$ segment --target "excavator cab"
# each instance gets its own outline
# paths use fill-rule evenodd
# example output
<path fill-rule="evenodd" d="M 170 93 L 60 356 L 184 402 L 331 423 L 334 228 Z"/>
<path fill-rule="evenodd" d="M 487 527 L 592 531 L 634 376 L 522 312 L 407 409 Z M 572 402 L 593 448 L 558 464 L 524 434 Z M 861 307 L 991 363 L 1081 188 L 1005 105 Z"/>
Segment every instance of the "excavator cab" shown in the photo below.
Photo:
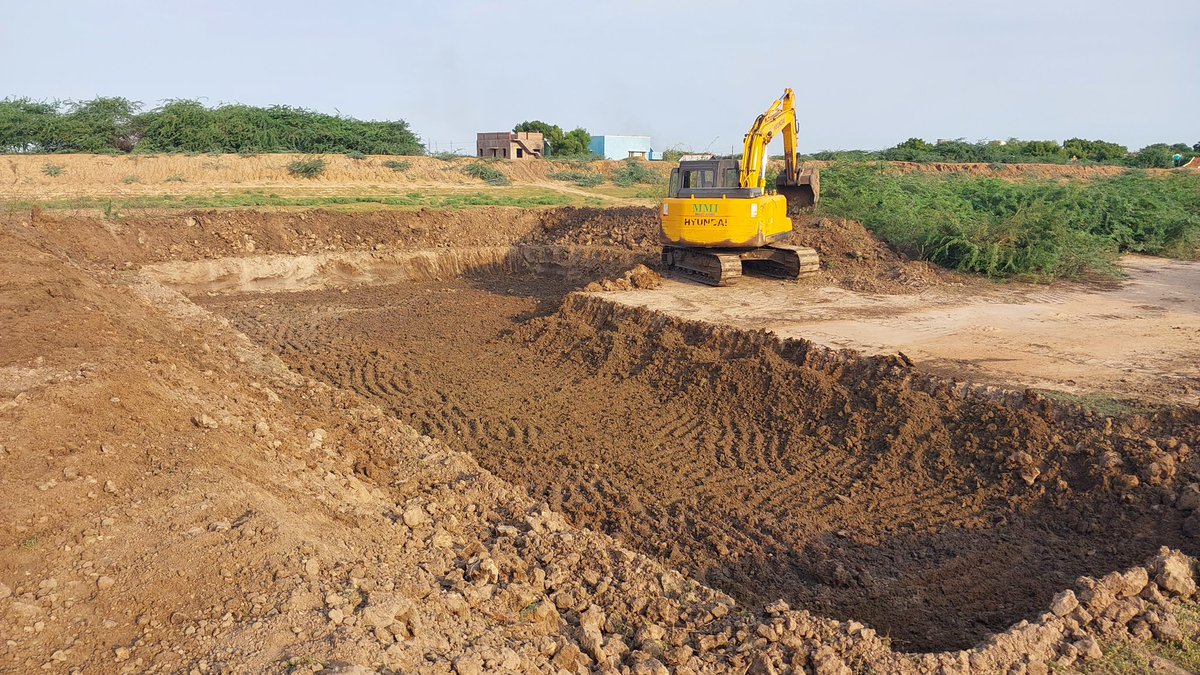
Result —
<path fill-rule="evenodd" d="M 741 188 L 740 183 L 740 169 L 738 160 L 728 159 L 714 159 L 712 160 L 691 160 L 681 161 L 678 167 L 672 170 L 668 197 L 674 198 L 722 198 L 749 198 L 761 196 L 763 191 L 757 188 Z"/>

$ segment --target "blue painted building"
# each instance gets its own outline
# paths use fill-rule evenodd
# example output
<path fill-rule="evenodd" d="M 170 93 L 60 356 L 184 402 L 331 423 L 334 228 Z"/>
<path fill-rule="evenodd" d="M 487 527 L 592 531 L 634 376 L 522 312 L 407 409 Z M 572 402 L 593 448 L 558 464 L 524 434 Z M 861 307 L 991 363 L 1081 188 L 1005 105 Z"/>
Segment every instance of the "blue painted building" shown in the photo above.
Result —
<path fill-rule="evenodd" d="M 662 157 L 655 154 L 651 147 L 649 136 L 603 135 L 591 136 L 590 153 L 611 160 L 623 160 L 631 157 L 639 159 L 655 160 Z"/>

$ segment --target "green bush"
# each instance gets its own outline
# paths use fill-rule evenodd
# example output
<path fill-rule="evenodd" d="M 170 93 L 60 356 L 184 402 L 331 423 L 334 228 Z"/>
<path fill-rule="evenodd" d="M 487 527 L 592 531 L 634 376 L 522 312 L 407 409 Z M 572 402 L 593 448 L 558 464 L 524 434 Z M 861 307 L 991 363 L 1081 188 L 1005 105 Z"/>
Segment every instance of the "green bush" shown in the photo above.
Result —
<path fill-rule="evenodd" d="M 308 178 L 316 178 L 322 175 L 326 168 L 326 163 L 324 159 L 320 158 L 296 160 L 289 163 L 287 167 L 288 173 L 294 176 Z"/>
<path fill-rule="evenodd" d="M 510 181 L 507 176 L 496 168 L 483 163 L 474 163 L 463 168 L 463 173 L 484 181 L 491 185 L 500 186 L 510 185 Z"/>
<path fill-rule="evenodd" d="M 42 173 L 50 177 L 58 177 L 64 173 L 64 168 L 59 165 L 47 164 L 42 167 Z"/>
<path fill-rule="evenodd" d="M 572 183 L 581 187 L 596 187 L 604 182 L 603 176 L 594 173 L 590 173 L 566 171 L 560 171 L 549 174 L 551 179 Z"/>
<path fill-rule="evenodd" d="M 655 172 L 649 169 L 639 160 L 631 158 L 622 161 L 622 165 L 613 173 L 613 181 L 617 186 L 628 187 L 638 184 L 654 184 L 663 182 L 663 178 Z"/>
<path fill-rule="evenodd" d="M 432 157 L 442 161 L 451 162 L 462 158 L 465 156 L 452 152 L 439 152 L 432 155 Z"/>
<path fill-rule="evenodd" d="M 841 164 L 823 169 L 821 212 L 858 220 L 877 235 L 910 256 L 927 259 L 952 269 L 995 277 L 1025 277 L 1043 279 L 1117 275 L 1116 256 L 1125 251 L 1194 258 L 1200 245 L 1200 177 L 1190 175 L 1150 176 L 1140 172 L 1086 182 L 1023 181 L 1014 182 L 978 176 L 920 174 L 896 175 L 877 165 Z"/>
<path fill-rule="evenodd" d="M 365 153 L 355 150 L 345 153 L 346 157 L 353 160 L 360 161 L 367 159 L 367 155 Z"/>
<path fill-rule="evenodd" d="M 412 165 L 411 161 L 403 160 L 385 160 L 382 164 L 384 167 L 397 172 L 407 171 Z"/>
<path fill-rule="evenodd" d="M 184 176 L 176 174 L 171 176 L 167 177 L 164 182 L 185 182 L 188 180 Z"/>

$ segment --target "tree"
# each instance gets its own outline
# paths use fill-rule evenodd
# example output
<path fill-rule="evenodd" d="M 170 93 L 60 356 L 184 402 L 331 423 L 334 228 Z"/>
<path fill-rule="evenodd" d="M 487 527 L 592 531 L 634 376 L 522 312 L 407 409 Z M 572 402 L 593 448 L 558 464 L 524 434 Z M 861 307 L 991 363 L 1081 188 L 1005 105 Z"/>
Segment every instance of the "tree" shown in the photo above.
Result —
<path fill-rule="evenodd" d="M 1170 168 L 1173 164 L 1171 147 L 1164 143 L 1157 143 L 1145 147 L 1130 157 L 1129 164 L 1133 166 L 1147 168 Z"/>
<path fill-rule="evenodd" d="M 562 155 L 584 155 L 590 153 L 591 135 L 586 129 L 579 127 L 567 133 L 565 136 L 562 148 L 562 152 L 556 153 Z"/>
<path fill-rule="evenodd" d="M 1077 138 L 1073 138 L 1063 142 L 1063 150 L 1069 156 L 1100 162 L 1105 162 L 1124 159 L 1129 153 L 1126 146 L 1099 140 L 1089 140 Z"/>
<path fill-rule="evenodd" d="M 898 149 L 904 149 L 925 152 L 932 151 L 934 146 L 920 138 L 910 137 L 909 139 L 895 146 Z"/>
<path fill-rule="evenodd" d="M 545 154 L 548 156 L 558 153 L 559 149 L 562 148 L 565 142 L 565 134 L 559 126 L 546 123 L 539 120 L 523 122 L 515 126 L 513 130 L 516 132 L 534 132 L 543 134 L 543 138 L 545 145 Z"/>

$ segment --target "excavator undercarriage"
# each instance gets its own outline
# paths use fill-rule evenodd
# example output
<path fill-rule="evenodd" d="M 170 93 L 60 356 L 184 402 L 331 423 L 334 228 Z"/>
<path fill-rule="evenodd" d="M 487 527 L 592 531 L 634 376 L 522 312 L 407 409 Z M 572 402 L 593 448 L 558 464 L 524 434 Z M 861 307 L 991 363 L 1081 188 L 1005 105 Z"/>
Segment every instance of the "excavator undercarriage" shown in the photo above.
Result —
<path fill-rule="evenodd" d="M 820 270 L 819 254 L 812 248 L 781 244 L 769 244 L 765 246 L 749 249 L 723 249 L 663 246 L 662 263 L 667 270 L 683 274 L 703 283 L 715 286 L 726 286 L 734 283 L 743 275 L 743 270 L 780 279 L 797 279 L 814 275 Z"/>

